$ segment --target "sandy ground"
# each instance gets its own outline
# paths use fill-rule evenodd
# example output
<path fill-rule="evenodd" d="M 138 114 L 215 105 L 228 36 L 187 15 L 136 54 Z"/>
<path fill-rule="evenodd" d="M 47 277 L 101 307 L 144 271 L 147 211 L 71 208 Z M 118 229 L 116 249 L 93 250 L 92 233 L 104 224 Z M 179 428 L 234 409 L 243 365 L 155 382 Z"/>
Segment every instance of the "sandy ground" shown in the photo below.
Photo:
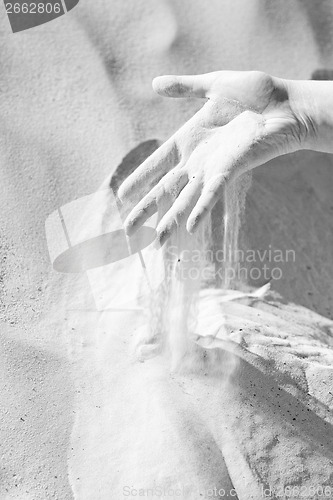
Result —
<path fill-rule="evenodd" d="M 167 491 L 182 490 L 182 498 L 212 498 L 211 488 L 237 490 L 237 498 L 262 498 L 262 488 L 270 487 L 277 493 L 288 485 L 303 487 L 303 493 L 311 491 L 310 487 L 331 486 L 333 457 L 332 426 L 332 322 L 302 307 L 284 303 L 272 296 L 248 305 L 237 301 L 219 304 L 219 296 L 203 298 L 195 340 L 200 347 L 190 371 L 170 371 L 171 359 L 166 353 L 140 363 L 133 354 L 132 345 L 139 333 L 133 329 L 134 315 L 112 313 L 112 333 L 110 329 L 110 313 L 105 313 L 103 320 L 94 313 L 86 313 L 85 332 L 73 341 L 73 351 L 77 389 L 75 422 L 71 438 L 72 449 L 69 466 L 72 487 L 76 498 L 107 498 L 111 490 L 120 499 L 130 490 L 161 488 Z M 76 330 L 82 319 L 73 313 L 70 327 Z M 96 477 L 104 478 L 97 485 Z"/>
<path fill-rule="evenodd" d="M 201 2 L 132 1 L 125 8 L 118 2 L 84 1 L 67 16 L 30 32 L 11 35 L 1 5 L 1 154 L 1 309 L 1 469 L 0 499 L 123 499 L 136 488 L 181 488 L 183 499 L 212 498 L 209 488 L 235 488 L 238 499 L 261 499 L 265 488 L 271 488 L 275 495 L 287 484 L 306 487 L 304 498 L 317 498 L 308 488 L 332 484 L 332 383 L 332 288 L 333 284 L 332 197 L 333 172 L 331 156 L 305 152 L 280 159 L 255 172 L 241 237 L 242 248 L 295 249 L 296 261 L 283 265 L 283 279 L 272 282 L 272 289 L 281 293 L 252 304 L 229 303 L 230 326 L 237 325 L 237 333 L 227 326 L 216 297 L 203 306 L 195 339 L 198 345 L 198 368 L 191 373 L 171 372 L 167 353 L 139 363 L 132 351 L 143 319 L 139 313 L 97 313 L 86 276 L 60 276 L 51 269 L 45 235 L 44 221 L 56 209 L 95 190 L 133 147 L 150 138 L 165 139 L 198 108 L 197 102 L 166 102 L 152 93 L 150 83 L 155 75 L 172 72 L 195 73 L 220 69 L 260 69 L 288 78 L 309 78 L 317 68 L 332 68 L 331 38 L 332 14 L 329 3 L 297 2 L 221 2 L 216 0 L 203 10 Z M 218 373 L 210 372 L 210 357 L 222 366 Z"/>

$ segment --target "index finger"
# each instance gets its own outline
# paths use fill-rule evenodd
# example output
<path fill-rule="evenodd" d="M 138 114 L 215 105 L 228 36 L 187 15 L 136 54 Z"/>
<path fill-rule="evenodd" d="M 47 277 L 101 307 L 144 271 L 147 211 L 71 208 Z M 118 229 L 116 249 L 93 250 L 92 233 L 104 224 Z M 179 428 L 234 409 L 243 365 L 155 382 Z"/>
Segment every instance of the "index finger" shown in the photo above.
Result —
<path fill-rule="evenodd" d="M 118 191 L 118 196 L 122 202 L 129 198 L 133 198 L 134 192 L 137 198 L 141 197 L 149 191 L 157 182 L 164 175 L 175 166 L 179 163 L 179 155 L 177 146 L 173 136 L 163 144 L 136 169 L 121 185 Z"/>

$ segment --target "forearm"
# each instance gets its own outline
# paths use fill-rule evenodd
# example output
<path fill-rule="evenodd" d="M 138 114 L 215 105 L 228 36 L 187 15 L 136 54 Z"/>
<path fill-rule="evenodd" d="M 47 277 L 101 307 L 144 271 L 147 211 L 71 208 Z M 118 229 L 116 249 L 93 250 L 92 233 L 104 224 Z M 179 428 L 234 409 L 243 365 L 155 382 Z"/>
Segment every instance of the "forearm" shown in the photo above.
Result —
<path fill-rule="evenodd" d="M 290 105 L 301 122 L 304 132 L 304 136 L 303 145 L 304 149 L 309 149 L 329 153 L 333 153 L 333 81 L 307 81 L 285 80 L 288 91 Z"/>

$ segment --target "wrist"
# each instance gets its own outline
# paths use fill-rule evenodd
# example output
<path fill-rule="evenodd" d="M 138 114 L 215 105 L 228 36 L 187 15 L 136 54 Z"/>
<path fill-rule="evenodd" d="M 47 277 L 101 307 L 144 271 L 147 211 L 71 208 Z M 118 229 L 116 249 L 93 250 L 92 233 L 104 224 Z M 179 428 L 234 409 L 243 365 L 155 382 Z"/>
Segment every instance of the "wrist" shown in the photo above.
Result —
<path fill-rule="evenodd" d="M 298 120 L 301 132 L 301 148 L 324 152 L 333 153 L 333 81 L 309 81 L 283 80 L 288 93 L 290 107 L 295 116 Z"/>

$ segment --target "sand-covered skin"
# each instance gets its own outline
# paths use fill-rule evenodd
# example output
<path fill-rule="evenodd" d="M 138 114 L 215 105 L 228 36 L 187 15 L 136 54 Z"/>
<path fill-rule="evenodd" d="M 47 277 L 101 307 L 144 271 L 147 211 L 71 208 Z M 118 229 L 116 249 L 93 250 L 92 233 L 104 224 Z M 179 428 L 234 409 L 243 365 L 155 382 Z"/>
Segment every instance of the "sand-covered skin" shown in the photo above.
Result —
<path fill-rule="evenodd" d="M 94 191 L 135 145 L 150 138 L 165 140 L 198 109 L 194 102 L 170 102 L 153 94 L 150 81 L 157 75 L 168 73 L 200 73 L 220 69 L 258 69 L 287 78 L 309 78 L 315 69 L 333 67 L 331 44 L 332 13 L 328 4 L 279 1 L 265 5 L 260 1 L 212 2 L 206 10 L 200 1 L 132 1 L 126 4 L 107 0 L 84 0 L 66 16 L 31 31 L 12 35 L 1 3 L 1 148 L 2 162 L 0 192 L 1 251 L 1 314 L 5 326 L 1 326 L 1 344 L 6 367 L 1 372 L 1 395 L 2 462 L 1 499 L 92 499 L 116 498 L 124 481 L 137 479 L 149 482 L 158 468 L 161 482 L 175 482 L 184 466 L 188 483 L 202 487 L 233 482 L 240 498 L 250 498 L 243 485 L 254 485 L 253 499 L 258 499 L 257 481 L 276 486 L 281 477 L 299 481 L 302 458 L 306 469 L 303 480 L 325 482 L 329 473 L 330 450 L 317 451 L 325 424 L 311 413 L 310 428 L 298 426 L 286 414 L 287 424 L 267 392 L 267 377 L 244 360 L 230 390 L 222 390 L 211 377 L 171 375 L 168 362 L 156 357 L 141 363 L 131 357 L 130 336 L 135 337 L 135 318 L 129 326 L 111 315 L 86 320 L 93 303 L 87 277 L 59 277 L 52 271 L 44 232 L 45 219 L 58 207 Z M 267 170 L 255 173 L 247 207 L 244 247 L 265 248 L 270 244 L 297 250 L 297 262 L 285 267 L 283 279 L 271 285 L 290 300 L 328 317 L 332 301 L 332 161 L 328 155 L 305 153 L 274 161 Z M 291 338 L 292 349 L 286 371 L 324 405 L 329 406 L 331 370 L 327 363 L 328 350 L 322 350 L 325 362 L 319 363 L 320 354 L 313 354 L 313 360 L 296 356 Z M 67 293 L 77 301 L 74 326 L 66 326 Z M 289 346 L 270 346 L 269 357 L 287 357 Z M 266 345 L 245 340 L 257 354 L 268 357 Z M 231 464 L 235 456 L 244 458 L 235 478 Z M 219 416 L 226 411 L 227 431 L 219 433 Z M 284 320 L 291 306 L 279 304 L 279 317 Z M 309 325 L 318 322 L 309 311 Z M 164 434 L 152 425 L 163 423 Z M 238 446 L 228 444 L 236 435 Z M 30 396 L 38 389 L 39 399 Z M 260 389 L 252 392 L 251 382 Z M 293 396 L 294 408 L 301 414 Z M 79 437 L 87 443 L 79 446 Z M 278 368 L 271 368 L 273 377 Z M 236 419 L 242 426 L 234 427 Z"/>

